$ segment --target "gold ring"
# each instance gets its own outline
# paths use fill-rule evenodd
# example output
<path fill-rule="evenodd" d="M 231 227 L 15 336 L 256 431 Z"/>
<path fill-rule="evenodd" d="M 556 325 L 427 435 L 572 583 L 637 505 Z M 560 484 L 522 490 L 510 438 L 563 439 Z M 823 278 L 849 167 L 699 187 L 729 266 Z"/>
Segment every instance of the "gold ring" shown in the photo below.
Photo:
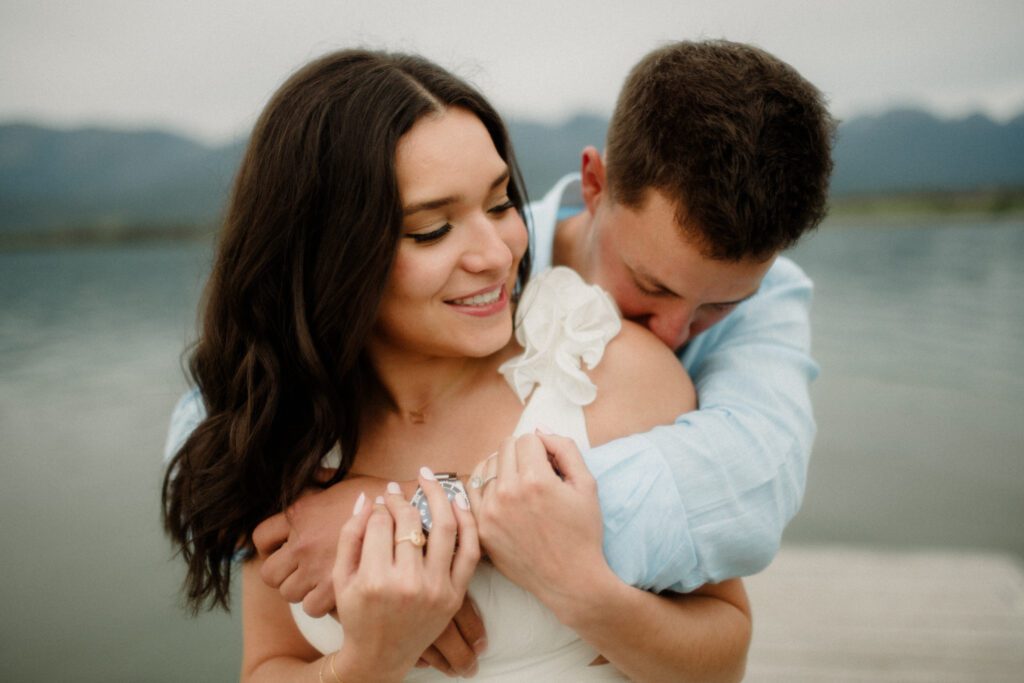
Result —
<path fill-rule="evenodd" d="M 426 543 L 426 538 L 422 530 L 415 530 L 408 535 L 400 538 L 396 538 L 394 542 L 396 546 L 402 542 L 410 542 L 415 547 L 422 548 Z"/>

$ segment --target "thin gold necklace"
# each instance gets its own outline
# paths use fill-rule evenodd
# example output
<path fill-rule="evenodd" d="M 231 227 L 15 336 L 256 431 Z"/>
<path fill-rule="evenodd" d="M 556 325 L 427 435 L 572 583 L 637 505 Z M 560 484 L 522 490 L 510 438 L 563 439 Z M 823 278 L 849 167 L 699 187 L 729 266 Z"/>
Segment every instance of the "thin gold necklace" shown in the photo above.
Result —
<path fill-rule="evenodd" d="M 472 374 L 472 370 L 468 368 L 465 372 L 459 373 L 444 387 L 426 401 L 417 409 L 404 411 L 409 420 L 412 424 L 419 425 L 425 424 L 427 419 L 427 412 L 433 403 L 452 391 L 461 381 Z"/>

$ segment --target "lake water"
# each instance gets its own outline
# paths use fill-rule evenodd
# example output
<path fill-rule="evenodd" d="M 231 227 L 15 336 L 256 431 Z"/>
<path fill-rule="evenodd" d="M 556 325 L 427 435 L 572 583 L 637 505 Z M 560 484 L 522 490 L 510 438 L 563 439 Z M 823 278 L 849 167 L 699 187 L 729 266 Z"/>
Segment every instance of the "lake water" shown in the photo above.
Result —
<path fill-rule="evenodd" d="M 169 411 L 185 386 L 179 355 L 192 334 L 196 303 L 211 254 L 204 245 L 166 245 L 0 253 L 0 535 L 4 614 L 0 627 L 0 681 L 221 681 L 237 679 L 240 644 L 237 614 L 185 618 L 176 598 L 181 562 L 172 560 L 159 526 L 160 457 Z M 823 372 L 813 388 L 819 429 L 804 507 L 787 532 L 786 542 L 987 549 L 1024 556 L 1024 241 L 1024 221 L 945 221 L 940 224 L 828 225 L 793 253 L 817 283 L 813 343 Z"/>

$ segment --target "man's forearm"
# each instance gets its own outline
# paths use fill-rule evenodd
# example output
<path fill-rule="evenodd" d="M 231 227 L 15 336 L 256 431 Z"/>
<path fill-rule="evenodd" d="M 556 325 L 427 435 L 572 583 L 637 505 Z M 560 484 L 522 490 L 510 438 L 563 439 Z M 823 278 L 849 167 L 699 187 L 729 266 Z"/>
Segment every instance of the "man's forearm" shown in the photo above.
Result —
<path fill-rule="evenodd" d="M 750 610 L 742 584 L 737 580 L 718 586 L 711 586 L 689 595 L 667 594 L 660 596 L 628 586 L 608 572 L 599 578 L 587 578 L 587 592 L 570 600 L 558 597 L 546 598 L 557 616 L 629 678 L 635 681 L 737 681 L 742 679 L 751 632 Z"/>

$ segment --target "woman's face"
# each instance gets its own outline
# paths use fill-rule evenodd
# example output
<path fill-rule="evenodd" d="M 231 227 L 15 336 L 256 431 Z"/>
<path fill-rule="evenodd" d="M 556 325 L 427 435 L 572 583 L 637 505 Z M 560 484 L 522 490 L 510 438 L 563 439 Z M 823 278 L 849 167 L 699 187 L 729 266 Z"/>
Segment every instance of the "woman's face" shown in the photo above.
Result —
<path fill-rule="evenodd" d="M 423 117 L 399 141 L 396 152 L 396 173 L 404 217 L 402 233 L 393 269 L 385 291 L 370 348 L 374 350 L 448 357 L 484 357 L 505 347 L 512 333 L 512 315 L 509 299 L 516 280 L 518 265 L 527 247 L 526 224 L 508 199 L 509 168 L 496 150 L 484 125 L 469 111 L 452 106 L 442 114 Z"/>

